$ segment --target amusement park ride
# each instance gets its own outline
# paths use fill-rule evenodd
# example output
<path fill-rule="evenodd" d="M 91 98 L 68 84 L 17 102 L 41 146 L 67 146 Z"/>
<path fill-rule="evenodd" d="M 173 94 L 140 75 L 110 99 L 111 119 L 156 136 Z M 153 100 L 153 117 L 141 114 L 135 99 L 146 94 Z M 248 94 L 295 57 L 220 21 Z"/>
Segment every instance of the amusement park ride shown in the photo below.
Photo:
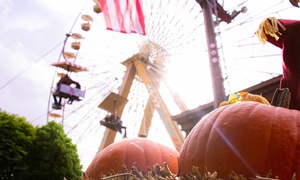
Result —
<path fill-rule="evenodd" d="M 124 136 L 126 137 L 126 129 L 122 124 L 122 113 L 127 102 L 127 99 L 133 80 L 138 75 L 146 87 L 149 94 L 149 99 L 146 107 L 144 111 L 144 115 L 141 125 L 138 135 L 142 137 L 147 137 L 151 123 L 152 116 L 155 110 L 157 111 L 162 121 L 170 136 L 175 148 L 179 151 L 184 140 L 183 135 L 176 121 L 171 120 L 171 115 L 162 97 L 158 91 L 161 80 L 152 77 L 159 77 L 159 74 L 153 74 L 157 72 L 150 70 L 156 67 L 161 67 L 163 63 L 163 59 L 157 60 L 150 60 L 148 55 L 144 53 L 137 53 L 122 63 L 127 69 L 121 85 L 118 90 L 118 94 L 112 92 L 97 106 L 102 109 L 108 112 L 107 116 L 102 120 L 100 120 L 100 124 L 107 127 L 101 142 L 99 149 L 99 151 L 114 142 L 117 132 L 122 133 L 122 129 L 125 129 L 125 133 Z M 212 76 L 214 80 L 215 103 L 216 107 L 221 101 L 225 100 L 225 95 L 219 65 L 215 60 L 218 56 L 215 37 L 213 30 L 213 25 L 212 14 L 218 13 L 221 21 L 229 22 L 239 13 L 235 13 L 234 17 L 226 13 L 218 3 L 217 9 L 212 9 L 212 5 L 206 2 L 209 1 L 200 1 L 196 1 L 201 5 L 205 18 L 206 30 L 208 39 L 207 43 L 210 50 L 211 68 L 214 68 Z M 69 86 L 73 83 L 66 84 L 62 83 L 57 86 L 57 90 L 53 92 L 53 98 L 57 97 L 79 101 L 85 97 L 85 91 L 77 87 Z M 62 52 L 65 61 L 53 62 L 52 66 L 64 69 L 67 74 L 75 73 L 84 71 L 88 71 L 87 68 L 75 64 L 76 57 L 75 53 L 65 52 L 65 45 Z M 65 42 L 71 37 L 78 41 L 72 42 L 72 49 L 76 50 L 80 50 L 80 40 L 83 37 L 79 34 L 67 34 Z M 83 15 L 82 19 L 88 23 L 82 24 L 82 30 L 89 31 L 90 27 L 89 22 L 94 20 L 88 15 Z M 183 102 L 176 96 L 176 101 L 181 110 L 184 111 L 187 109 Z M 97 14 L 101 12 L 99 5 L 96 0 L 95 3 L 94 10 Z M 65 104 L 57 106 L 54 103 L 52 107 L 55 110 L 59 110 L 64 108 Z M 53 113 L 51 109 L 49 112 L 49 116 L 56 117 L 62 117 L 57 113 Z M 61 78 L 65 75 L 58 74 Z M 68 59 L 74 59 L 73 63 Z"/>
<path fill-rule="evenodd" d="M 163 99 L 158 91 L 159 87 L 160 80 L 156 78 L 152 78 L 160 76 L 153 74 L 157 72 L 152 70 L 153 66 L 160 64 L 159 62 L 151 62 L 147 56 L 138 53 L 129 58 L 121 64 L 125 65 L 127 70 L 125 75 L 123 78 L 123 82 L 119 89 L 119 93 L 117 94 L 111 93 L 98 107 L 106 110 L 111 113 L 114 113 L 114 116 L 121 117 L 132 83 L 134 79 L 137 75 L 141 78 L 141 80 L 145 85 L 149 94 L 149 99 L 147 103 L 142 121 L 143 128 L 141 127 L 138 134 L 143 137 L 148 135 L 149 130 L 151 123 L 152 117 L 155 109 L 159 113 L 160 117 L 164 124 L 174 144 L 175 148 L 180 149 L 183 142 L 184 138 L 179 127 L 176 122 L 171 119 L 171 115 Z M 113 128 L 109 128 L 107 132 L 103 138 L 99 149 L 102 149 L 114 142 L 116 132 Z M 108 122 L 102 119 L 101 124 L 107 127 L 112 124 L 106 123 Z"/>
<path fill-rule="evenodd" d="M 180 150 L 184 140 L 182 131 L 176 121 L 171 120 L 171 115 L 161 95 L 158 90 L 160 86 L 161 79 L 157 78 L 162 75 L 156 70 L 163 67 L 164 61 L 164 57 L 152 60 L 147 53 L 138 52 L 121 63 L 127 68 L 121 85 L 118 89 L 117 93 L 112 92 L 100 103 L 98 107 L 103 110 L 107 111 L 107 115 L 104 119 L 100 120 L 100 125 L 107 127 L 100 143 L 99 151 L 100 151 L 115 141 L 117 131 L 121 133 L 123 128 L 125 131 L 124 137 L 126 137 L 126 127 L 122 125 L 121 117 L 125 106 L 128 101 L 128 96 L 134 79 L 138 76 L 147 89 L 149 96 L 148 101 L 144 110 L 144 115 L 142 119 L 141 126 L 138 135 L 141 137 L 147 137 L 151 123 L 154 111 L 158 113 L 176 149 Z M 214 101 L 214 108 L 218 107 L 219 103 L 225 100 L 225 92 L 223 84 L 223 80 L 218 61 L 218 53 L 214 30 L 213 14 L 218 15 L 220 21 L 228 23 L 240 13 L 246 10 L 245 8 L 229 15 L 218 3 L 216 7 L 207 0 L 197 0 L 203 11 L 205 22 L 208 50 L 210 60 L 212 83 L 213 81 Z M 63 83 L 57 87 L 57 90 L 52 91 L 52 96 L 79 101 L 85 98 L 85 91 L 80 88 L 71 86 L 72 85 Z M 75 53 L 65 52 L 65 45 L 62 52 L 65 61 L 52 63 L 53 66 L 63 69 L 67 75 L 89 70 L 86 68 L 75 64 L 76 58 Z M 72 49 L 76 50 L 80 50 L 80 41 L 83 37 L 79 34 L 67 34 L 65 42 L 71 37 L 76 40 L 72 45 Z M 59 110 L 63 111 L 66 104 L 62 104 L 62 107 L 54 105 L 49 110 L 49 116 L 61 118 L 62 114 L 53 112 Z M 92 17 L 88 15 L 83 15 L 82 18 L 87 23 L 82 24 L 82 30 L 89 31 L 90 27 L 90 21 L 94 21 Z M 188 110 L 183 102 L 179 97 L 173 97 L 179 108 L 183 111 Z M 98 2 L 95 1 L 94 11 L 97 13 L 101 12 Z M 164 50 L 156 44 L 156 46 L 160 52 Z M 65 75 L 59 74 L 57 75 L 62 78 Z M 74 58 L 73 62 L 69 60 Z"/>

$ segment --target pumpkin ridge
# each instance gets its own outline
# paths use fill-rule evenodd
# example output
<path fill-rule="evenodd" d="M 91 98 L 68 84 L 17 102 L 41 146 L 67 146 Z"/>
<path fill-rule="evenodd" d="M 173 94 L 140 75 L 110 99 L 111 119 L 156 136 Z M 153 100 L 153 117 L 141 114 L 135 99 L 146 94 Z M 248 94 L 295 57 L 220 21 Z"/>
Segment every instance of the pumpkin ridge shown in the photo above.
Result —
<path fill-rule="evenodd" d="M 231 107 L 220 112 L 222 114 L 218 114 L 218 117 L 214 116 L 216 120 L 214 124 L 217 124 L 216 127 L 222 126 L 224 122 L 222 117 L 220 117 L 220 115 L 225 116 L 229 122 L 232 117 L 232 122 L 240 124 L 243 128 L 248 126 L 244 126 L 245 122 L 246 121 L 242 118 L 244 117 L 232 113 L 238 110 L 240 115 L 241 114 L 245 113 L 251 119 L 255 120 L 258 116 L 258 115 L 263 113 L 260 110 L 261 106 L 265 106 L 265 105 L 255 102 L 239 102 L 241 103 L 229 105 Z M 226 134 L 228 133 L 227 128 L 223 129 L 224 131 L 224 135 L 221 129 L 219 131 L 217 127 L 214 131 L 212 130 L 209 134 L 213 133 L 217 133 L 220 138 L 239 160 L 239 162 L 243 164 L 243 165 L 251 174 L 255 176 L 257 172 L 256 171 L 253 166 L 254 165 L 247 160 L 246 160 L 236 147 L 235 141 L 231 142 L 230 138 L 226 137 L 225 133 Z M 218 173 L 218 169 L 210 169 L 212 170 L 216 170 Z M 230 170 L 228 170 L 227 174 L 230 174 Z M 209 155 L 205 155 L 206 158 L 211 158 L 207 156 Z M 240 109 L 239 109 L 242 105 L 244 107 Z M 211 145 L 206 146 L 210 148 Z M 239 121 L 235 120 L 239 119 Z M 231 125 L 228 127 L 232 127 Z M 231 134 L 234 133 L 233 131 Z M 260 169 L 257 170 L 261 170 L 261 167 Z M 235 169 L 230 169 L 233 170 Z"/>
<path fill-rule="evenodd" d="M 228 137 L 224 137 L 225 135 L 223 134 L 222 136 L 218 131 L 218 133 L 222 139 L 228 147 L 243 165 L 244 167 L 248 169 L 248 171 L 252 173 L 252 174 L 256 174 L 256 173 L 252 166 L 245 158 L 237 148 L 237 144 L 229 138 Z M 231 105 L 231 109 L 230 107 L 227 111 L 220 112 L 224 115 L 224 112 L 226 116 L 230 115 L 232 112 L 239 108 L 239 106 L 244 105 L 246 105 L 241 103 L 246 103 L 249 105 L 244 108 L 246 109 L 240 109 L 244 112 L 248 113 L 248 116 L 251 118 L 256 116 L 255 114 L 257 111 L 258 106 L 263 105 L 261 104 L 256 102 L 248 101 L 246 102 L 242 102 L 235 104 Z M 241 126 L 243 126 L 243 123 L 241 122 L 245 121 L 242 116 L 240 119 Z M 237 116 L 238 115 L 234 115 L 233 118 L 235 120 Z M 225 129 L 225 134 L 227 131 L 227 129 Z M 231 171 L 236 171 L 233 169 L 231 169 Z M 229 174 L 232 172 L 226 172 Z M 248 110 L 251 109 L 251 111 Z"/>
<path fill-rule="evenodd" d="M 253 103 L 256 105 L 251 104 L 255 107 L 250 111 L 252 112 L 248 115 L 251 119 L 253 115 L 254 114 L 258 112 L 256 111 L 259 111 L 262 106 L 265 106 L 262 104 L 250 101 L 249 103 Z"/>
<path fill-rule="evenodd" d="M 150 148 L 148 146 L 150 145 L 146 144 L 141 144 L 144 146 L 142 147 L 144 151 L 143 151 L 142 155 L 143 153 L 143 157 L 138 157 L 141 158 L 145 159 L 145 165 L 143 166 L 147 167 L 148 166 L 147 162 L 149 162 L 149 158 L 147 158 L 151 156 L 147 155 L 148 150 L 146 150 Z M 148 139 L 142 139 L 140 140 L 144 140 L 148 141 Z M 156 145 L 156 142 L 155 143 Z"/>
<path fill-rule="evenodd" d="M 205 150 L 205 151 L 204 158 L 205 156 L 204 163 L 206 167 L 207 165 L 207 159 L 208 145 L 207 145 L 211 138 L 211 135 L 214 129 L 216 123 L 219 118 L 220 114 L 226 112 L 226 108 L 227 110 L 229 106 L 225 106 L 222 110 L 223 111 L 216 111 L 218 112 L 214 117 L 214 119 L 213 124 L 210 123 L 211 121 L 208 122 L 211 126 L 208 138 L 205 144 L 206 145 Z M 217 131 L 220 136 L 222 137 L 219 133 L 219 131 Z M 210 169 L 212 170 L 210 171 L 216 171 L 214 170 Z"/>
<path fill-rule="evenodd" d="M 194 128 L 197 128 L 199 124 L 198 125 L 199 121 L 192 129 L 188 136 L 186 136 L 186 137 L 183 144 L 186 144 L 187 142 L 187 147 L 184 148 L 184 150 L 181 146 L 179 157 L 180 160 L 180 156 L 183 156 L 183 153 L 185 157 L 189 157 L 188 156 L 189 149 L 192 144 L 193 143 L 189 143 L 190 139 L 191 138 L 187 138 L 190 136 L 194 136 L 197 134 L 195 133 L 190 133 L 192 132 L 196 129 Z M 183 167 L 187 164 L 188 164 L 192 163 L 190 161 L 191 158 L 187 158 L 184 160 L 187 160 L 183 163 Z M 181 168 L 178 164 L 178 172 L 181 173 L 182 173 Z"/>
<path fill-rule="evenodd" d="M 148 155 L 147 154 L 148 151 L 145 150 L 147 148 L 148 149 L 149 148 L 147 144 L 146 147 L 144 144 L 143 147 L 144 151 L 145 149 L 144 154 L 143 152 L 143 157 L 139 157 L 145 159 L 145 164 L 143 165 L 147 168 L 149 166 L 148 162 L 151 162 L 151 158 L 149 159 L 150 156 Z M 153 147 L 152 151 L 156 151 L 156 149 L 157 148 Z M 157 146 L 155 141 L 154 145 Z M 147 140 L 149 139 L 144 139 Z"/>
<path fill-rule="evenodd" d="M 273 130 L 274 126 L 274 120 L 276 116 L 276 112 L 277 114 L 278 112 L 276 107 L 274 114 L 273 112 L 272 123 L 270 129 L 270 131 L 268 132 L 270 132 L 268 136 L 269 138 L 267 146 L 268 148 L 266 155 L 266 161 L 263 162 L 265 162 L 264 169 L 262 169 L 267 171 L 267 172 L 271 170 L 272 171 L 271 169 L 267 169 L 268 163 L 269 161 L 270 163 L 270 156 L 268 156 L 272 153 L 269 153 L 273 150 L 269 147 L 271 147 L 270 144 L 271 144 L 272 136 L 274 133 L 273 134 L 274 128 Z"/>
<path fill-rule="evenodd" d="M 188 143 L 187 145 L 187 148 L 186 146 L 184 150 L 181 146 L 179 157 L 179 159 L 181 159 L 180 157 L 183 156 L 183 153 L 185 157 L 188 157 L 188 155 L 187 155 L 189 150 L 190 144 L 190 143 L 187 142 L 189 142 L 189 138 L 186 138 L 191 135 L 191 136 L 195 134 L 190 134 L 187 136 L 186 137 L 183 144 L 185 143 Z M 184 159 L 187 160 L 183 163 L 183 167 L 185 166 L 185 162 L 186 163 L 190 164 L 190 162 L 189 158 Z M 181 168 L 179 164 L 178 165 L 178 171 L 181 175 L 182 171 L 181 173 Z M 192 132 L 194 128 L 198 127 L 197 126 L 197 125 L 190 131 Z"/>
<path fill-rule="evenodd" d="M 159 162 L 162 161 L 162 158 L 161 158 L 158 160 L 157 159 L 158 154 L 159 156 L 161 152 L 160 149 L 160 147 L 157 142 L 154 142 L 153 146 L 152 145 L 151 151 L 152 151 L 156 152 L 156 156 L 154 157 L 156 160 L 156 161 L 159 161 Z M 147 156 L 146 151 L 145 151 L 144 155 L 145 163 L 146 161 L 145 166 L 146 167 L 150 167 L 148 166 L 152 167 L 150 166 L 155 164 L 153 164 L 154 163 L 153 161 L 153 159 L 150 159 L 153 157 Z M 153 162 L 153 163 L 152 164 L 150 163 L 148 165 L 148 161 L 149 162 Z M 150 147 L 147 146 L 147 148 L 151 149 L 150 148 Z M 153 147 L 154 145 L 156 147 Z"/>
<path fill-rule="evenodd" d="M 297 164 L 300 164 L 296 161 L 298 160 L 299 162 L 300 156 L 300 136 L 299 138 L 300 134 L 299 136 L 300 126 L 299 121 L 296 121 L 297 131 L 297 143 L 295 147 L 296 151 L 295 149 L 295 153 L 293 163 L 293 168 L 292 168 L 294 172 L 292 173 L 296 173 L 299 176 L 298 174 L 300 174 L 299 169 L 299 167 L 297 167 Z M 298 116 L 296 114 L 294 110 L 293 112 L 293 116 L 296 117 Z M 296 119 L 295 117 L 294 119 Z"/>
<path fill-rule="evenodd" d="M 257 171 L 262 171 L 261 173 L 266 173 L 264 174 L 260 174 L 263 175 L 267 175 L 267 174 L 270 170 L 272 174 L 274 169 L 271 169 L 273 163 L 275 162 L 272 162 L 273 157 L 271 157 L 272 153 L 275 150 L 271 148 L 275 141 L 276 143 L 276 138 L 277 134 L 275 133 L 277 129 L 276 128 L 274 125 L 276 122 L 277 124 L 275 116 L 276 117 L 281 113 L 280 109 L 277 109 L 280 107 L 276 107 L 270 111 L 272 112 L 270 113 L 264 112 L 268 114 L 268 120 L 271 117 L 271 123 L 269 128 L 268 129 L 269 131 L 267 144 L 266 145 L 267 149 L 265 153 L 265 160 L 261 161 L 264 162 L 264 166 L 260 166 L 264 168 L 260 169 L 257 169 Z M 266 105 L 262 104 L 258 104 L 255 108 L 254 110 L 258 109 L 260 112 L 261 110 Z M 272 117 L 270 116 L 271 113 Z M 263 137 L 266 138 L 266 137 L 267 136 Z M 273 174 L 273 175 L 277 175 L 275 174 Z M 254 113 L 256 112 L 255 110 Z M 259 172 L 255 172 L 257 173 Z M 276 173 L 275 171 L 274 173 Z"/>
<path fill-rule="evenodd" d="M 122 150 L 122 155 L 119 156 L 124 158 L 123 162 L 129 162 L 130 160 L 129 156 L 126 155 L 128 154 L 124 153 L 130 151 L 127 149 L 131 149 L 130 145 L 131 146 L 134 146 L 130 143 L 132 142 L 128 140 L 130 139 L 126 139 L 123 141 L 126 141 L 126 145 L 123 151 Z M 117 168 L 120 168 L 122 165 L 123 164 L 119 165 L 118 164 Z M 117 170 L 121 173 L 122 171 Z M 132 167 L 128 167 L 126 168 L 130 168 Z"/>
<path fill-rule="evenodd" d="M 193 158 L 189 156 L 191 147 L 192 146 L 197 148 L 201 145 L 198 145 L 199 139 L 197 138 L 199 138 L 197 133 L 193 133 L 193 131 L 198 131 L 199 126 L 204 123 L 206 124 L 205 120 L 207 120 L 205 115 L 204 117 L 198 121 L 198 123 L 193 128 L 189 134 L 185 139 L 183 144 L 186 144 L 186 146 L 182 146 L 185 148 L 181 148 L 179 158 L 180 161 L 180 159 L 183 160 L 180 157 L 184 156 L 189 158 L 185 158 L 184 161 L 182 161 L 182 164 L 180 163 L 181 166 L 178 165 L 178 171 L 180 174 L 192 172 L 192 168 L 187 171 L 182 171 L 182 167 L 183 169 L 187 169 L 184 167 L 189 164 L 195 165 L 193 163 Z M 194 143 L 190 142 L 191 139 L 196 139 L 196 141 Z M 210 113 L 213 114 L 218 112 L 214 110 Z M 204 145 L 205 145 L 205 149 L 207 145 L 207 140 Z M 202 169 L 201 168 L 203 167 L 199 167 L 201 172 Z M 193 147 L 192 151 L 196 150 Z M 225 108 L 228 106 L 225 106 L 221 108 Z M 200 148 L 204 148 L 204 147 L 200 147 Z M 206 164 L 206 163 L 207 162 L 203 163 Z M 211 132 L 211 129 L 210 130 Z"/>
<path fill-rule="evenodd" d="M 145 162 L 148 162 L 148 156 L 146 154 L 148 146 L 147 144 L 142 143 L 142 141 L 148 141 L 148 139 L 141 139 L 139 138 L 133 141 L 131 138 L 130 142 L 127 144 L 128 150 L 129 148 L 132 152 L 133 151 L 137 149 L 139 150 L 137 151 L 141 151 L 144 153 L 140 153 L 138 159 L 145 159 L 144 163 L 142 165 L 141 163 L 143 162 L 141 162 L 137 164 L 141 167 L 145 167 L 148 165 Z M 127 156 L 128 155 L 124 152 L 129 152 L 131 151 L 127 150 L 123 152 L 125 153 L 124 157 L 126 157 L 126 160 L 123 162 L 130 162 L 132 163 L 128 165 L 131 166 L 126 168 L 130 169 L 133 166 L 135 162 L 135 161 L 131 159 L 136 157 L 133 157 Z M 130 147 L 128 146 L 134 146 L 134 148 Z M 130 154 L 132 154 L 131 152 Z"/>
<path fill-rule="evenodd" d="M 168 161 L 168 157 L 163 157 L 162 154 L 164 152 L 162 148 L 162 146 L 159 146 L 156 142 L 157 147 L 158 146 L 159 151 L 158 155 L 159 153 L 160 158 L 159 158 L 162 163 L 163 161 L 163 163 Z M 162 164 L 158 164 L 162 166 L 164 165 Z"/>

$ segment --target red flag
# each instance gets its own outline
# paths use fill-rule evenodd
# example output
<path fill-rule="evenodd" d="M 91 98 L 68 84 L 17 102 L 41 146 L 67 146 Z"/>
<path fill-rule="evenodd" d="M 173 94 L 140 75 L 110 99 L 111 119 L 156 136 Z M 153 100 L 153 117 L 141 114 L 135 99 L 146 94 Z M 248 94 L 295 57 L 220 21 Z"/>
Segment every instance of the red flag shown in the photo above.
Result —
<path fill-rule="evenodd" d="M 108 31 L 109 30 L 125 33 L 138 33 L 144 35 L 146 34 L 145 30 L 144 17 L 142 6 L 142 0 L 99 0 L 100 6 L 102 10 Z"/>

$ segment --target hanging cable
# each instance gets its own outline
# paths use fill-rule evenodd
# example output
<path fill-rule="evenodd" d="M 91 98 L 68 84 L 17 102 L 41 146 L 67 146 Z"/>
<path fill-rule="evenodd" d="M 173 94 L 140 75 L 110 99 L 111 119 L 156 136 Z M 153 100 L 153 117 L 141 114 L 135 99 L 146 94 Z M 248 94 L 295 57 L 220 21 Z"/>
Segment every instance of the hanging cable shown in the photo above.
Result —
<path fill-rule="evenodd" d="M 33 63 L 28 66 L 14 77 L 10 80 L 0 87 L 0 90 L 4 89 L 4 88 L 15 80 L 19 77 L 34 65 L 37 63 L 52 52 L 53 51 L 63 43 L 64 42 L 61 42 L 58 44 L 43 55 L 38 59 L 33 62 Z"/>

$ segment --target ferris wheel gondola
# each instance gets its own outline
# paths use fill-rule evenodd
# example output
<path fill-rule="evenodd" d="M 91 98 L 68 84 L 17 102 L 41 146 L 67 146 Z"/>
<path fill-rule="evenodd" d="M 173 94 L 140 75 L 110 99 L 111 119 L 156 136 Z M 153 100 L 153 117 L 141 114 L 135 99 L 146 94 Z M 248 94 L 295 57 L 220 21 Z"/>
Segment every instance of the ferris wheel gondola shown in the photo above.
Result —
<path fill-rule="evenodd" d="M 85 90 L 81 90 L 81 85 L 77 82 L 71 79 L 69 76 L 71 73 L 75 73 L 88 71 L 88 69 L 87 68 L 82 66 L 75 63 L 76 59 L 76 56 L 80 48 L 81 44 L 80 40 L 83 39 L 82 35 L 78 33 L 74 33 L 72 34 L 66 34 L 66 36 L 62 52 L 62 56 L 64 60 L 52 63 L 51 65 L 58 68 L 62 69 L 67 73 L 57 73 L 57 76 L 61 78 L 60 79 L 57 84 L 56 88 L 52 93 L 52 97 L 53 95 L 54 102 L 52 105 L 52 109 L 57 110 L 61 110 L 63 106 L 61 102 L 63 98 L 64 99 L 68 99 L 66 103 L 71 105 L 74 101 L 81 101 L 85 96 Z M 71 43 L 71 48 L 76 51 L 77 51 L 77 53 L 73 52 L 66 52 L 66 45 L 69 38 L 70 37 L 71 37 L 76 40 L 75 41 Z M 83 20 L 88 22 L 93 21 L 92 17 L 88 15 L 82 15 Z M 62 117 L 62 115 L 55 113 L 49 112 L 49 114 L 53 117 Z M 70 59 L 73 59 L 73 62 L 70 61 Z"/>
<path fill-rule="evenodd" d="M 60 78 L 60 79 L 57 84 L 56 89 L 52 96 L 53 96 L 54 102 L 52 105 L 52 108 L 58 110 L 62 109 L 62 105 L 61 103 L 62 99 L 68 99 L 67 104 L 72 104 L 74 100 L 79 101 L 83 99 L 85 95 L 85 91 L 81 89 L 81 85 L 77 82 L 71 79 L 69 76 L 70 73 L 76 73 L 85 71 L 89 70 L 85 67 L 81 66 L 69 61 L 68 59 L 74 59 L 76 58 L 75 53 L 69 52 L 63 52 L 64 61 L 60 61 L 52 63 L 51 65 L 62 69 L 66 71 L 66 74 L 62 73 L 57 74 Z M 73 36 L 78 39 L 78 35 Z M 66 39 L 71 36 L 68 34 Z M 75 87 L 71 85 L 74 83 Z M 63 51 L 65 48 L 64 46 Z"/>
<path fill-rule="evenodd" d="M 122 129 L 124 129 L 125 130 L 124 137 L 126 137 L 126 127 L 122 125 L 123 123 L 119 116 L 118 116 L 117 112 L 123 108 L 125 108 L 124 107 L 128 101 L 127 98 L 112 92 L 100 103 L 98 107 L 102 109 L 107 111 L 108 113 L 104 120 L 100 120 L 100 124 L 114 131 L 116 131 L 120 133 L 122 133 Z"/>

